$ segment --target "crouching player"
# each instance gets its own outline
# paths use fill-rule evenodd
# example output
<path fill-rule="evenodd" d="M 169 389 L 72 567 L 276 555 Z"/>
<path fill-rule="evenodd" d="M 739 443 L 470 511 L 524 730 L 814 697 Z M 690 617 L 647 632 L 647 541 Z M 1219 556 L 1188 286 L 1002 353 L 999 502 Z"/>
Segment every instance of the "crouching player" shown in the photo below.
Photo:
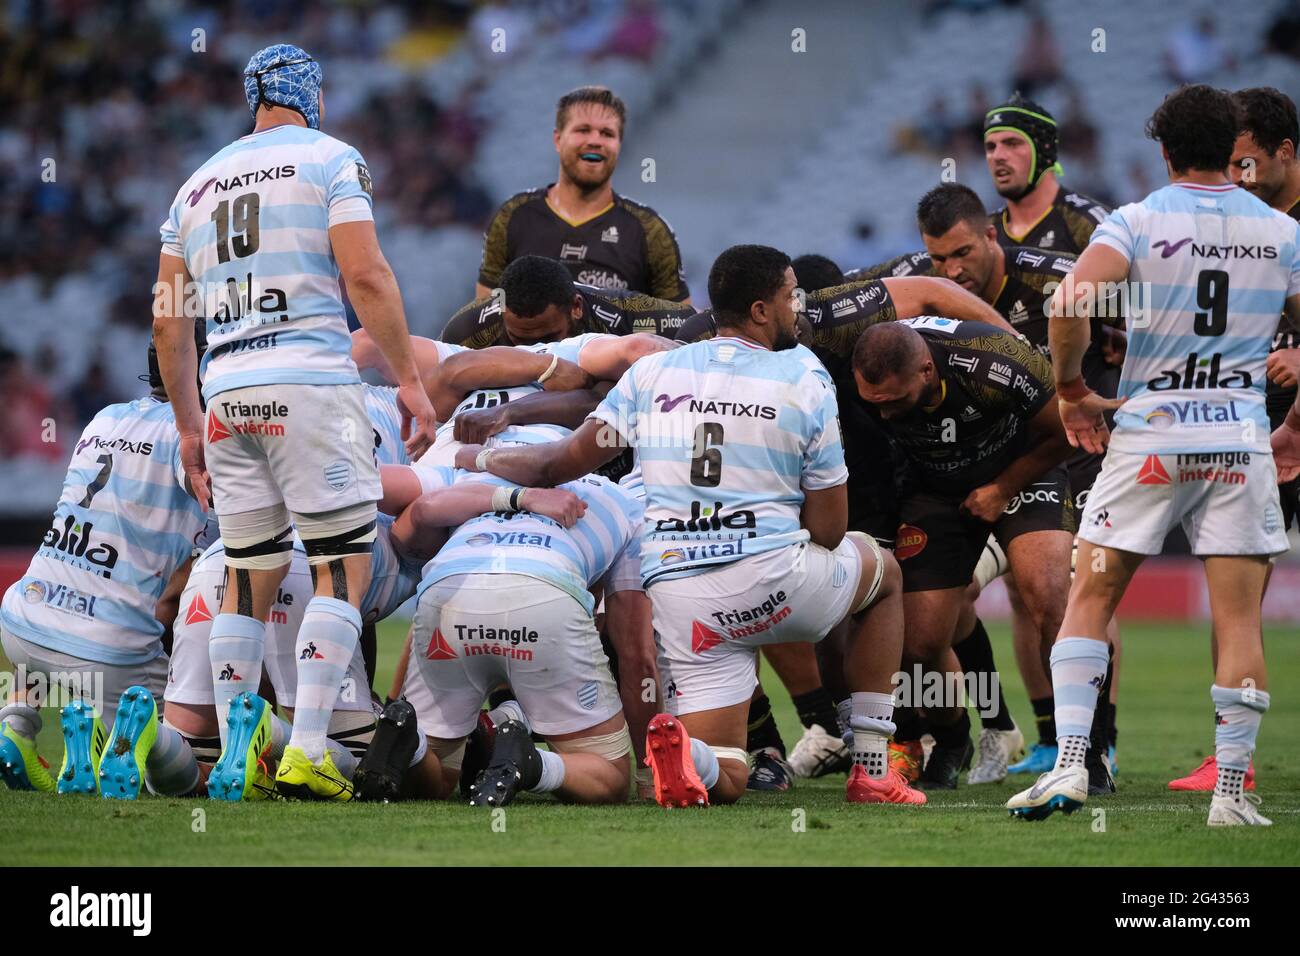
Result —
<path fill-rule="evenodd" d="M 620 700 L 593 621 L 594 601 L 590 588 L 603 582 L 606 594 L 640 584 L 626 569 L 639 563 L 641 506 L 634 498 L 603 477 L 588 475 L 558 488 L 577 497 L 570 506 L 571 522 L 557 521 L 529 510 L 532 491 L 489 477 L 457 481 L 453 468 L 423 469 L 423 483 L 483 488 L 492 494 L 491 511 L 460 526 L 424 571 L 412 633 L 411 656 L 430 695 L 420 715 L 420 728 L 433 743 L 424 773 L 443 780 L 441 791 L 425 795 L 446 796 L 454 785 L 457 769 L 488 692 L 503 681 L 512 687 L 520 706 L 497 726 L 491 758 L 469 788 L 472 805 L 504 806 L 522 791 L 553 792 L 563 799 L 584 803 L 621 803 L 628 795 L 632 745 Z M 533 730 L 546 738 L 551 751 L 540 751 L 530 738 Z"/>
<path fill-rule="evenodd" d="M 667 712 L 650 721 L 648 748 L 658 802 L 665 806 L 736 802 L 747 784 L 746 726 L 759 645 L 819 639 L 846 617 L 853 619 L 844 667 L 852 698 L 853 767 L 846 796 L 853 802 L 925 803 L 925 798 L 888 770 L 887 743 L 894 730 L 892 684 L 902 650 L 901 584 L 897 564 L 864 535 L 847 535 L 846 475 L 834 392 L 796 350 L 796 281 L 787 256 L 767 246 L 734 246 L 714 263 L 708 284 L 720 334 L 712 339 L 640 359 L 621 379 L 586 424 L 561 441 L 525 448 L 461 449 L 456 462 L 526 484 L 557 484 L 590 472 L 630 445 L 638 452 L 646 498 L 641 571 L 652 605 Z"/>

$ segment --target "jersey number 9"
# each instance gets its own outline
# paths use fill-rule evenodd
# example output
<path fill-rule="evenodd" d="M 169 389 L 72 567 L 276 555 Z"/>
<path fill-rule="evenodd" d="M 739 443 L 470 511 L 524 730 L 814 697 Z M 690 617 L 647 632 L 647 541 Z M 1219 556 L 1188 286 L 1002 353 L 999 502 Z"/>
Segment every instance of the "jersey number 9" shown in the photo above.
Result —
<path fill-rule="evenodd" d="M 1198 274 L 1197 291 L 1197 306 L 1208 311 L 1196 313 L 1194 319 L 1194 330 L 1197 335 L 1206 336 L 1220 336 L 1226 331 L 1229 277 L 1227 272 L 1220 270 L 1203 270 Z"/>

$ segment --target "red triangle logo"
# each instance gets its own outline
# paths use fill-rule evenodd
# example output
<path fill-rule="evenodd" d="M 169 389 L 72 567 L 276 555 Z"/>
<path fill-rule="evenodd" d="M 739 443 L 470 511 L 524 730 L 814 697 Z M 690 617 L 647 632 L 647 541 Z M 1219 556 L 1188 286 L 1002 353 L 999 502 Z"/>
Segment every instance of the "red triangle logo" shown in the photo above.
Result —
<path fill-rule="evenodd" d="M 207 442 L 211 444 L 233 436 L 227 428 L 216 416 L 214 412 L 209 412 L 207 436 Z"/>
<path fill-rule="evenodd" d="M 429 650 L 426 656 L 430 660 L 453 660 L 458 656 L 442 635 L 440 629 L 435 629 L 430 644 Z"/>
<path fill-rule="evenodd" d="M 1171 484 L 1170 476 L 1156 455 L 1148 455 L 1137 476 L 1136 483 L 1144 485 L 1167 485 Z"/>
<path fill-rule="evenodd" d="M 213 617 L 206 605 L 200 593 L 196 595 L 187 611 L 185 619 L 185 624 L 189 625 L 197 623 L 213 621 Z"/>
<path fill-rule="evenodd" d="M 692 623 L 692 651 L 698 655 L 722 643 L 725 639 L 724 635 L 697 620 Z"/>

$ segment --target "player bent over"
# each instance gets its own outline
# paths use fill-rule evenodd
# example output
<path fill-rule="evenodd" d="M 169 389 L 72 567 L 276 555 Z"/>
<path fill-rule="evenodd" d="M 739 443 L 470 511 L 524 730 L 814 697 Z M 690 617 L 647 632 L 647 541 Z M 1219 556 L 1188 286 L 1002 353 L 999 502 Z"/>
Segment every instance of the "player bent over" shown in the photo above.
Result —
<path fill-rule="evenodd" d="M 1300 317 L 1300 224 L 1230 183 L 1225 173 L 1239 127 L 1231 96 L 1206 86 L 1189 86 L 1168 96 L 1147 125 L 1170 171 L 1170 184 L 1116 211 L 1097 229 L 1075 269 L 1073 290 L 1064 285 L 1053 299 L 1050 334 L 1061 416 L 1071 443 L 1088 451 L 1106 451 L 1103 467 L 1083 514 L 1076 575 L 1051 660 L 1060 747 L 1055 767 L 1006 803 L 1013 815 L 1032 820 L 1076 810 L 1086 801 L 1088 730 L 1108 659 L 1103 629 L 1146 555 L 1159 553 L 1167 531 L 1181 523 L 1193 553 L 1204 560 L 1218 657 L 1211 694 L 1216 718 L 1217 781 L 1207 820 L 1210 826 L 1270 824 L 1243 789 L 1262 717 L 1270 703 L 1263 655 L 1260 605 L 1271 556 L 1288 550 L 1276 481 L 1300 472 L 1300 407 L 1294 407 L 1269 440 L 1265 399 L 1266 360 L 1280 312 Z M 1107 401 L 1092 393 L 1080 377 L 1080 358 L 1087 344 L 1090 303 L 1100 283 L 1145 282 L 1152 292 L 1149 324 L 1132 328 L 1121 380 L 1121 399 Z M 1117 407 L 1113 440 L 1102 414 Z"/>
<path fill-rule="evenodd" d="M 710 271 L 709 288 L 720 334 L 715 338 L 643 358 L 628 370 L 586 424 L 559 442 L 525 448 L 461 449 L 456 464 L 484 469 L 521 483 L 557 484 L 592 471 L 631 445 L 638 453 L 646 497 L 641 571 L 652 604 L 667 714 L 652 719 L 647 743 L 658 802 L 665 806 L 736 802 L 744 792 L 748 776 L 745 721 L 756 680 L 756 647 L 768 642 L 817 641 L 844 617 L 854 616 L 845 665 L 852 697 L 853 769 L 846 792 L 850 801 L 923 803 L 925 798 L 888 772 L 887 745 L 893 726 L 892 676 L 898 669 L 902 643 L 901 590 L 897 564 L 863 536 L 847 537 L 846 473 L 834 392 L 795 350 L 797 283 L 786 255 L 766 246 L 737 246 L 723 252 Z"/>
<path fill-rule="evenodd" d="M 512 687 L 519 705 L 508 709 L 514 717 L 497 724 L 491 758 L 470 786 L 471 804 L 503 807 L 521 791 L 554 792 L 563 799 L 584 803 L 624 802 L 629 788 L 632 746 L 618 691 L 607 664 L 593 620 L 594 600 L 589 589 L 602 582 L 607 593 L 641 585 L 626 570 L 639 562 L 642 509 L 636 499 L 608 480 L 591 474 L 562 486 L 576 497 L 571 527 L 528 509 L 528 492 L 491 476 L 456 481 L 457 471 L 446 467 L 421 470 L 424 485 L 476 486 L 493 491 L 493 510 L 461 525 L 426 567 L 412 627 L 411 658 L 429 692 L 420 713 L 420 730 L 431 737 L 432 764 L 451 770 L 460 766 L 466 740 L 480 719 L 480 708 L 491 689 L 504 681 Z M 546 738 L 552 750 L 540 752 L 529 735 L 534 730 Z M 442 774 L 446 784 L 432 796 L 446 796 L 454 782 L 455 772 Z"/>

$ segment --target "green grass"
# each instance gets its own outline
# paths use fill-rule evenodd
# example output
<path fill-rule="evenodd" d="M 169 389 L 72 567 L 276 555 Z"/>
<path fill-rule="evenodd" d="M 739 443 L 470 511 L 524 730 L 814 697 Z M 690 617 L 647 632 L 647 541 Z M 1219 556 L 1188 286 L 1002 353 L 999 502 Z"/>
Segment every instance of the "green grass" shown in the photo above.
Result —
<path fill-rule="evenodd" d="M 41 865 L 387 865 L 542 864 L 771 865 L 847 864 L 852 865 L 1294 865 L 1300 854 L 1300 659 L 1295 632 L 1267 634 L 1274 703 L 1264 722 L 1256 764 L 1271 829 L 1211 830 L 1204 825 L 1209 796 L 1169 793 L 1164 783 L 1190 770 L 1213 746 L 1206 628 L 1131 624 L 1126 627 L 1120 702 L 1120 794 L 1094 800 L 1075 816 L 1029 824 L 1009 819 L 1001 803 L 1030 779 L 933 795 L 922 808 L 846 806 L 842 777 L 803 782 L 787 794 L 750 795 L 738 806 L 672 812 L 645 804 L 596 808 L 563 806 L 550 799 L 524 797 L 495 822 L 489 812 L 456 804 L 356 805 L 266 804 L 227 805 L 203 800 L 142 799 L 134 803 L 0 791 L 0 828 L 8 862 Z M 992 634 L 999 662 L 1007 669 L 1007 697 L 1022 726 L 1032 723 L 1004 628 Z M 768 672 L 765 682 L 788 746 L 801 731 L 787 697 Z M 401 626 L 381 630 L 380 688 L 387 688 Z M 56 714 L 48 713 L 40 750 L 56 767 L 61 753 Z M 1094 810 L 1104 810 L 1104 832 L 1095 832 Z M 205 830 L 196 833 L 195 809 L 203 811 Z"/>

